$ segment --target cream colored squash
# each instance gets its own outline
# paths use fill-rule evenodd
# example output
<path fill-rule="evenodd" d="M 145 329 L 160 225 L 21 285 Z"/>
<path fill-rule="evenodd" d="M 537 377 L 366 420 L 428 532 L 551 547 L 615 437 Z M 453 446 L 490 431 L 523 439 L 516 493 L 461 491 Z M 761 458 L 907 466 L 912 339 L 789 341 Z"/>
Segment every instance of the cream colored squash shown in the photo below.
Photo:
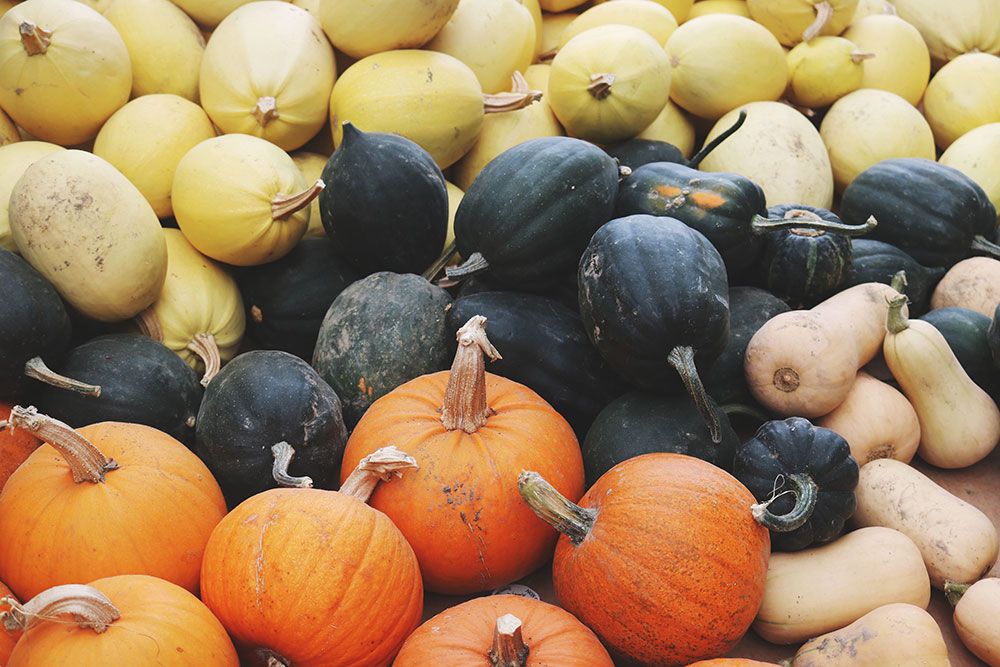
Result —
<path fill-rule="evenodd" d="M 644 30 L 660 44 L 664 45 L 669 37 L 678 26 L 677 20 L 664 6 L 649 0 L 616 0 L 595 5 L 584 11 L 571 22 L 562 33 L 559 44 L 560 48 L 570 39 L 585 30 L 610 23 L 628 25 Z"/>
<path fill-rule="evenodd" d="M 523 77 L 518 73 L 512 90 L 524 91 L 533 90 L 542 91 L 542 98 L 524 109 L 500 114 L 491 114 L 486 117 L 476 143 L 451 169 L 451 178 L 460 189 L 467 190 L 476 176 L 488 162 L 505 150 L 529 139 L 562 135 L 564 131 L 549 106 L 546 93 L 551 65 L 537 64 L 528 67 Z"/>
<path fill-rule="evenodd" d="M 171 190 L 175 168 L 186 152 L 202 141 L 215 136 L 215 130 L 205 111 L 199 106 L 183 97 L 172 94 L 150 94 L 132 100 L 115 112 L 102 127 L 94 142 L 93 152 L 113 165 L 127 177 L 140 191 L 160 218 L 172 216 Z"/>
<path fill-rule="evenodd" d="M 11 120 L 9 116 L 0 109 L 0 146 L 20 141 L 21 137 L 16 124 Z"/>
<path fill-rule="evenodd" d="M 600 144 L 614 143 L 636 135 L 656 119 L 669 98 L 671 83 L 671 70 L 665 50 L 647 32 L 632 26 L 609 24 L 589 29 L 575 36 L 560 48 L 552 62 L 548 88 L 549 105 L 568 135 Z"/>
<path fill-rule="evenodd" d="M 890 0 L 859 0 L 857 7 L 849 25 L 852 25 L 861 19 L 873 15 L 897 15 L 895 8 Z"/>
<path fill-rule="evenodd" d="M 355 58 L 360 58 L 384 51 L 421 47 L 434 37 L 450 18 L 459 4 L 459 0 L 367 0 L 361 3 L 356 0 L 323 0 L 320 6 L 321 24 L 331 43 L 339 50 Z"/>
<path fill-rule="evenodd" d="M 984 53 L 966 53 L 955 57 L 937 71 L 927 85 L 923 100 L 924 114 L 933 132 L 936 144 L 942 150 L 946 150 L 958 137 L 975 128 L 988 123 L 1000 122 L 1000 57 Z"/>
<path fill-rule="evenodd" d="M 226 263 L 242 266 L 262 264 L 282 258 L 302 238 L 309 223 L 309 204 L 322 188 L 321 184 L 308 184 L 290 156 L 277 146 L 263 139 L 243 134 L 228 134 L 205 140 L 187 152 L 176 167 L 172 190 L 174 214 L 179 227 L 194 247 L 207 256 Z"/>
<path fill-rule="evenodd" d="M 989 665 L 1000 665 L 1000 626 L 996 621 L 1000 613 L 1000 578 L 989 576 L 968 586 L 955 584 L 948 596 L 954 605 L 953 620 L 954 626 L 960 640 L 971 652 Z"/>
<path fill-rule="evenodd" d="M 555 55 L 562 40 L 562 34 L 566 28 L 579 14 L 570 12 L 556 13 L 546 13 L 542 14 L 542 42 L 538 57 L 539 62 L 550 61 Z"/>
<path fill-rule="evenodd" d="M 932 66 L 935 70 L 961 53 L 978 52 L 1000 54 L 1000 4 L 993 0 L 963 0 L 959 2 L 942 2 L 938 0 L 891 0 L 899 16 L 916 27 L 926 41 L 932 60 Z"/>
<path fill-rule="evenodd" d="M 22 0 L 0 0 L 0 17 L 8 10 Z"/>
<path fill-rule="evenodd" d="M 924 116 L 907 101 L 895 93 L 873 89 L 860 89 L 842 97 L 829 108 L 820 126 L 820 134 L 828 150 L 836 188 L 840 193 L 863 170 L 883 159 L 899 157 L 919 157 L 936 160 L 933 134 Z"/>
<path fill-rule="evenodd" d="M 321 178 L 322 172 L 329 158 L 323 154 L 301 150 L 290 154 L 294 162 L 299 168 L 307 183 L 314 183 Z M 319 208 L 318 197 L 310 203 L 310 211 L 309 224 L 304 236 L 308 238 L 327 238 L 328 236 L 322 223 Z"/>
<path fill-rule="evenodd" d="M 543 16 L 539 0 L 522 0 L 522 4 L 527 8 L 532 17 L 535 28 L 535 46 L 534 44 L 532 63 L 538 57 L 542 50 L 542 44 Z"/>
<path fill-rule="evenodd" d="M 223 133 L 241 133 L 263 138 L 288 151 L 301 147 L 317 133 L 327 119 L 329 96 L 336 78 L 333 49 L 325 39 L 319 23 L 305 10 L 277 0 L 264 0 L 246 5 L 234 11 L 219 24 L 206 47 L 200 74 L 201 105 Z"/>
<path fill-rule="evenodd" d="M 151 304 L 157 297 L 164 282 L 167 258 L 163 229 L 149 204 L 131 182 L 108 162 L 89 152 L 74 149 L 51 152 L 29 165 L 11 191 L 8 213 L 13 238 L 23 257 L 53 284 L 66 302 L 88 317 L 107 322 L 116 322 L 130 318 Z"/>
<path fill-rule="evenodd" d="M 696 0 L 651 0 L 663 6 L 671 12 L 678 24 L 682 23 L 687 20 L 694 4 Z M 591 5 L 596 5 L 601 3 L 620 0 L 594 0 Z"/>
<path fill-rule="evenodd" d="M 103 13 L 110 4 L 112 0 L 76 0 L 94 9 L 100 13 Z"/>
<path fill-rule="evenodd" d="M 292 4 L 308 11 L 317 21 L 321 20 L 320 8 L 321 4 L 321 0 L 291 0 Z"/>
<path fill-rule="evenodd" d="M 825 208 L 830 208 L 833 198 L 833 177 L 826 149 L 815 126 L 804 116 L 793 108 L 780 102 L 753 102 L 733 110 L 719 119 L 706 138 L 706 144 L 735 123 L 740 108 L 747 110 L 747 119 L 741 128 L 709 154 L 702 162 L 700 168 L 706 171 L 739 173 L 762 186 L 769 206 L 785 203 L 796 203 Z"/>
<path fill-rule="evenodd" d="M 588 0 L 539 0 L 540 7 L 545 12 L 551 12 L 555 13 L 564 12 L 575 8 L 586 3 Z"/>
<path fill-rule="evenodd" d="M 445 53 L 455 57 L 470 67 L 476 75 L 484 93 L 497 93 L 509 89 L 511 77 L 515 71 L 524 72 L 534 59 L 535 43 L 535 24 L 530 12 L 519 0 L 460 0 L 458 7 L 444 26 L 424 47 L 429 50 Z"/>
<path fill-rule="evenodd" d="M 677 147 L 685 157 L 690 158 L 694 153 L 696 134 L 695 128 L 691 120 L 686 113 L 671 100 L 669 100 L 663 109 L 654 121 L 635 137 L 639 138 L 663 141 L 670 143 Z"/>
<path fill-rule="evenodd" d="M 784 93 L 788 79 L 786 56 L 777 39 L 765 28 L 752 20 L 729 14 L 710 14 L 685 22 L 670 36 L 665 47 L 672 71 L 671 97 L 679 106 L 696 115 L 715 120 L 738 106 L 749 102 L 778 100 Z"/>
<path fill-rule="evenodd" d="M 688 20 L 702 15 L 716 13 L 725 13 L 739 15 L 747 18 L 751 18 L 746 0 L 701 0 L 694 3 L 688 16 Z"/>
<path fill-rule="evenodd" d="M 80 144 L 93 138 L 107 118 L 128 100 L 132 84 L 132 69 L 126 45 L 112 24 L 94 9 L 73 0 L 33 0 L 18 4 L 0 18 L 0 104 L 15 122 L 34 138 L 66 146 Z"/>
<path fill-rule="evenodd" d="M 828 106 L 844 95 L 859 89 L 862 85 L 864 68 L 867 60 L 874 58 L 876 54 L 859 49 L 857 45 L 845 38 L 836 36 L 818 36 L 807 42 L 801 42 L 790 49 L 787 56 L 790 79 L 787 94 L 789 100 L 795 104 L 815 108 Z"/>
<path fill-rule="evenodd" d="M 771 31 L 783 45 L 790 47 L 819 35 L 839 35 L 851 21 L 857 8 L 858 0 L 746 0 L 751 17 Z"/>
<path fill-rule="evenodd" d="M 930 55 L 925 42 L 918 31 L 909 23 L 893 14 L 872 14 L 853 21 L 841 36 L 856 44 L 860 51 L 874 53 L 875 57 L 864 61 L 861 87 L 885 90 L 899 95 L 915 106 L 919 103 L 930 77 Z"/>
<path fill-rule="evenodd" d="M 957 169 L 977 183 L 986 193 L 998 212 L 998 227 L 1000 227 L 1000 122 L 982 125 L 967 132 L 955 140 L 940 156 L 939 162 Z"/>
<path fill-rule="evenodd" d="M 194 102 L 198 101 L 199 74 L 205 42 L 195 22 L 170 0 L 113 0 L 103 14 L 118 31 L 126 45 L 132 65 L 132 97 L 158 93 L 176 94 Z"/>
<path fill-rule="evenodd" d="M 38 159 L 54 151 L 65 150 L 61 146 L 46 142 L 28 140 L 0 146 L 0 246 L 10 251 L 20 253 L 11 235 L 8 213 L 9 198 L 14 185 L 28 167 Z"/>
<path fill-rule="evenodd" d="M 977 256 L 964 259 L 951 266 L 938 282 L 931 296 L 930 307 L 934 309 L 949 307 L 962 307 L 984 314 L 992 319 L 1000 300 L 1000 260 L 990 257 Z"/>
<path fill-rule="evenodd" d="M 258 0 L 171 0 L 188 14 L 202 28 L 210 32 L 227 16 L 238 8 L 246 4 Z"/>

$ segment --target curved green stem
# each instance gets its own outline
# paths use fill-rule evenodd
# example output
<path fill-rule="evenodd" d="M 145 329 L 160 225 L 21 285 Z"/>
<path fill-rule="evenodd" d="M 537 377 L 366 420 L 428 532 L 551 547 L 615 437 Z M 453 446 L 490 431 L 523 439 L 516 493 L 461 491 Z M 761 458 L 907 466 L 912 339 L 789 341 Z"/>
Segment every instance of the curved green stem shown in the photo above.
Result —
<path fill-rule="evenodd" d="M 785 214 L 785 218 L 775 219 L 755 215 L 750 222 L 750 230 L 752 234 L 758 235 L 771 231 L 784 229 L 803 230 L 808 230 L 821 233 L 831 232 L 853 237 L 865 234 L 877 226 L 877 222 L 873 215 L 869 217 L 864 224 L 852 225 L 824 220 L 808 211 L 800 211 L 804 215 L 796 216 L 789 216 L 795 209 Z"/>
<path fill-rule="evenodd" d="M 569 538 L 574 545 L 579 545 L 589 534 L 596 520 L 597 510 L 589 508 L 584 508 L 570 501 L 562 495 L 538 473 L 533 471 L 522 471 L 519 475 L 517 481 L 519 493 L 530 509 L 544 521 Z"/>
<path fill-rule="evenodd" d="M 901 294 L 905 294 L 906 288 L 908 285 L 905 270 L 900 270 L 895 273 L 890 283 L 891 287 Z"/>
<path fill-rule="evenodd" d="M 489 264 L 483 255 L 478 251 L 472 253 L 463 264 L 456 267 L 447 267 L 444 274 L 449 278 L 465 278 L 483 272 L 489 268 Z"/>
<path fill-rule="evenodd" d="M 788 475 L 786 485 L 791 487 L 790 491 L 796 496 L 796 502 L 791 511 L 782 515 L 773 514 L 767 507 L 781 494 L 776 494 L 770 499 L 762 503 L 751 505 L 751 512 L 756 521 L 773 532 L 789 532 L 795 530 L 805 524 L 812 515 L 818 496 L 818 487 L 809 475 L 802 473 L 793 473 Z"/>
<path fill-rule="evenodd" d="M 699 376 L 695 365 L 694 350 L 691 346 L 677 346 L 668 353 L 668 362 L 673 366 L 680 376 L 688 393 L 691 397 L 709 429 L 713 443 L 720 443 L 722 439 L 722 431 L 717 412 L 713 409 Z"/>
<path fill-rule="evenodd" d="M 689 160 L 687 166 L 697 169 L 701 162 L 717 147 L 726 139 L 736 132 L 745 122 L 747 115 L 746 111 L 741 109 L 737 119 L 733 125 L 707 144 Z"/>
<path fill-rule="evenodd" d="M 954 607 L 965 593 L 971 585 L 950 580 L 946 580 L 943 588 L 946 598 L 950 604 Z"/>

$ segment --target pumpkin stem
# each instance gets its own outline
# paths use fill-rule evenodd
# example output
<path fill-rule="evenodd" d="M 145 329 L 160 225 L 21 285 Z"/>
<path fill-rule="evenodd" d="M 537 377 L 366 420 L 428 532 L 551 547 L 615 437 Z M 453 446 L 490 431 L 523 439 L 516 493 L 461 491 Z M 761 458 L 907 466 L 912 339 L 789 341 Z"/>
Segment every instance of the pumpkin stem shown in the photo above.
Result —
<path fill-rule="evenodd" d="M 888 310 L 886 324 L 887 331 L 892 334 L 896 334 L 908 328 L 909 326 L 907 317 L 902 311 L 903 306 L 907 304 L 908 300 L 905 295 L 899 295 L 888 299 Z"/>
<path fill-rule="evenodd" d="M 951 580 L 945 580 L 943 589 L 947 600 L 954 607 L 972 584 L 961 583 Z"/>
<path fill-rule="evenodd" d="M 981 235 L 975 235 L 970 245 L 970 249 L 978 254 L 991 257 L 995 259 L 1000 259 L 1000 246 L 990 241 Z"/>
<path fill-rule="evenodd" d="M 590 82 L 586 89 L 595 99 L 602 100 L 608 97 L 612 93 L 611 88 L 616 78 L 615 74 L 611 73 L 598 73 L 590 75 Z"/>
<path fill-rule="evenodd" d="M 315 183 L 305 190 L 296 194 L 288 195 L 278 193 L 271 202 L 272 214 L 272 218 L 277 220 L 293 214 L 303 208 L 307 207 L 318 194 L 324 189 L 325 185 L 322 179 L 318 179 Z"/>
<path fill-rule="evenodd" d="M 727 416 L 732 415 L 741 415 L 753 419 L 762 423 L 770 420 L 771 418 L 757 408 L 751 405 L 742 403 L 732 403 L 720 406 L 720 408 Z"/>
<path fill-rule="evenodd" d="M 433 280 L 437 275 L 447 264 L 456 253 L 456 243 L 454 239 L 444 248 L 443 251 L 431 266 L 430 266 L 420 275 L 429 282 Z"/>
<path fill-rule="evenodd" d="M 93 444 L 67 424 L 38 412 L 34 405 L 26 408 L 15 405 L 12 410 L 8 419 L 11 429 L 21 426 L 55 448 L 68 464 L 75 483 L 86 481 L 93 483 L 104 483 L 105 473 L 120 466 L 112 459 L 106 458 Z"/>
<path fill-rule="evenodd" d="M 52 386 L 77 392 L 88 396 L 97 397 L 101 396 L 101 386 L 87 384 L 59 374 L 51 370 L 40 357 L 34 357 L 25 362 L 24 374 L 29 377 Z"/>
<path fill-rule="evenodd" d="M 542 98 L 542 92 L 535 90 L 530 90 L 522 92 L 504 92 L 493 94 L 483 94 L 484 109 L 484 113 L 499 113 L 518 110 L 526 107 Z"/>
<path fill-rule="evenodd" d="M 489 268 L 489 264 L 486 259 L 480 252 L 476 251 L 471 254 L 461 265 L 453 267 L 446 267 L 445 274 L 449 279 L 468 277 L 485 271 Z"/>
<path fill-rule="evenodd" d="M 858 50 L 854 50 L 856 51 L 851 52 L 850 57 L 855 64 L 859 64 L 865 60 L 873 58 L 877 55 L 873 52 L 865 52 Z"/>
<path fill-rule="evenodd" d="M 688 393 L 691 397 L 709 429 L 713 443 L 720 443 L 722 439 L 722 430 L 718 415 L 711 405 L 696 368 L 694 356 L 694 349 L 690 346 L 675 346 L 668 355 L 668 362 L 673 366 L 680 376 Z"/>
<path fill-rule="evenodd" d="M 29 20 L 23 20 L 19 26 L 19 32 L 22 43 L 29 56 L 40 54 L 45 54 L 51 42 L 51 32 L 38 27 L 35 23 Z"/>
<path fill-rule="evenodd" d="M 823 0 L 815 5 L 816 17 L 813 23 L 805 29 L 802 35 L 803 41 L 808 42 L 819 34 L 834 15 L 834 6 L 827 0 Z"/>
<path fill-rule="evenodd" d="M 813 212 L 803 209 L 790 209 L 784 213 L 783 218 L 766 218 L 755 214 L 750 223 L 750 229 L 752 233 L 757 235 L 776 230 L 789 229 L 796 233 L 806 235 L 817 236 L 827 232 L 832 232 L 852 237 L 862 235 L 877 227 L 877 221 L 874 216 L 869 216 L 865 223 L 854 225 L 824 220 Z"/>
<path fill-rule="evenodd" d="M 254 651 L 256 657 L 268 667 L 290 667 L 291 663 L 289 660 L 269 649 L 263 648 L 259 648 Z"/>
<path fill-rule="evenodd" d="M 505 614 L 497 619 L 494 633 L 492 646 L 488 654 L 491 667 L 526 667 L 526 662 L 529 651 L 529 647 L 523 642 L 522 621 L 512 614 Z"/>
<path fill-rule="evenodd" d="M 133 318 L 134 321 L 143 335 L 159 342 L 164 342 L 164 335 L 161 323 L 155 311 L 153 306 L 149 306 Z"/>
<path fill-rule="evenodd" d="M 789 532 L 795 530 L 805 524 L 810 518 L 815 508 L 818 495 L 818 487 L 809 475 L 804 473 L 793 473 L 788 475 L 786 484 L 791 488 L 779 493 L 772 492 L 772 497 L 765 502 L 751 505 L 751 513 L 756 521 L 773 532 Z M 796 497 L 796 503 L 788 513 L 780 515 L 773 514 L 767 507 L 782 495 L 788 492 L 793 493 Z"/>
<path fill-rule="evenodd" d="M 493 411 L 487 404 L 485 384 L 485 356 L 489 356 L 491 362 L 502 358 L 488 338 L 485 331 L 486 317 L 475 314 L 457 332 L 458 347 L 451 367 L 441 412 L 442 423 L 448 431 L 460 429 L 468 433 L 474 433 L 485 424 Z"/>
<path fill-rule="evenodd" d="M 530 509 L 544 521 L 568 537 L 574 545 L 579 545 L 591 531 L 597 516 L 597 509 L 582 507 L 570 501 L 562 495 L 538 473 L 533 471 L 521 471 L 517 480 L 519 493 Z"/>
<path fill-rule="evenodd" d="M 205 388 L 221 369 L 221 362 L 220 353 L 214 335 L 205 333 L 197 333 L 192 338 L 187 345 L 186 349 L 190 350 L 196 354 L 201 359 L 205 366 L 205 372 L 199 383 Z"/>
<path fill-rule="evenodd" d="M 392 476 L 402 477 L 402 471 L 409 469 L 420 469 L 414 458 L 393 446 L 387 446 L 379 449 L 362 459 L 341 486 L 339 492 L 367 502 L 380 480 L 386 482 L 391 480 Z"/>
<path fill-rule="evenodd" d="M 313 480 L 307 476 L 298 477 L 289 475 L 288 471 L 288 467 L 295 453 L 294 448 L 287 441 L 282 441 L 274 445 L 271 449 L 274 460 L 272 470 L 272 475 L 275 481 L 282 487 L 299 488 L 313 488 Z"/>
<path fill-rule="evenodd" d="M 251 114 L 262 128 L 265 127 L 272 121 L 279 117 L 276 104 L 276 99 L 272 96 L 261 96 L 257 101 L 251 112 Z"/>
<path fill-rule="evenodd" d="M 551 61 L 555 57 L 558 52 L 558 45 L 538 55 L 538 63 L 545 63 Z"/>
<path fill-rule="evenodd" d="M 27 630 L 44 620 L 54 620 L 56 616 L 70 614 L 79 627 L 92 629 L 99 634 L 105 632 L 110 624 L 119 619 L 121 615 L 119 611 L 105 594 L 90 586 L 77 584 L 68 584 L 55 586 L 41 592 L 23 605 L 11 597 L 0 598 L 0 603 L 9 604 L 10 610 L 0 612 L 0 620 L 7 631 L 12 632 Z"/>
<path fill-rule="evenodd" d="M 889 285 L 895 290 L 901 294 L 905 294 L 905 289 L 908 285 L 905 270 L 898 270 L 893 276 Z"/>
<path fill-rule="evenodd" d="M 726 139 L 737 131 L 744 123 L 747 117 L 746 109 L 741 109 L 737 119 L 731 126 L 705 146 L 688 161 L 688 166 L 692 168 L 697 169 L 702 160 L 707 156 Z"/>

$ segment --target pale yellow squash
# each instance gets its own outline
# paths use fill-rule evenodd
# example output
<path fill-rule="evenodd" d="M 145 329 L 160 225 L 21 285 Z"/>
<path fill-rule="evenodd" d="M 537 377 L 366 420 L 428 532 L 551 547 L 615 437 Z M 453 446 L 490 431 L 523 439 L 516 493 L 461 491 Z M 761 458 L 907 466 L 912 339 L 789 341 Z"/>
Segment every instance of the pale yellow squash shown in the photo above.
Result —
<path fill-rule="evenodd" d="M 290 154 L 294 162 L 299 168 L 307 183 L 313 183 L 320 179 L 329 157 L 315 152 L 300 150 Z M 304 236 L 308 238 L 327 238 L 328 236 L 322 224 L 319 208 L 318 197 L 310 203 L 310 213 L 309 224 Z"/>
<path fill-rule="evenodd" d="M 543 16 L 539 0 L 522 0 L 522 4 L 527 7 L 532 17 L 535 27 L 535 43 L 533 51 L 533 56 L 532 63 L 538 57 L 542 50 L 542 44 Z"/>
<path fill-rule="evenodd" d="M 110 4 L 112 0 L 75 0 L 94 9 L 100 13 L 103 13 Z"/>
<path fill-rule="evenodd" d="M 227 16 L 238 8 L 246 4 L 258 0 L 170 0 L 182 9 L 204 29 L 210 32 Z"/>
<path fill-rule="evenodd" d="M 550 12 L 554 13 L 565 12 L 585 4 L 588 0 L 539 0 L 540 7 L 545 12 Z"/>
<path fill-rule="evenodd" d="M 936 69 L 960 54 L 974 52 L 1000 54 L 1000 4 L 994 0 L 966 0 L 947 2 L 939 0 L 891 0 L 901 18 L 914 25 L 922 35 L 928 47 L 932 61 L 932 67 Z"/>
<path fill-rule="evenodd" d="M 677 20 L 664 6 L 649 0 L 616 0 L 595 5 L 586 10 L 569 23 L 560 38 L 559 44 L 560 48 L 571 38 L 588 29 L 610 23 L 628 25 L 644 30 L 659 43 L 663 45 L 678 26 Z"/>
<path fill-rule="evenodd" d="M 174 214 L 179 227 L 194 247 L 207 256 L 226 263 L 242 266 L 261 264 L 276 260 L 287 254 L 302 237 L 308 227 L 310 215 L 309 204 L 322 188 L 322 184 L 308 184 L 290 156 L 277 146 L 263 139 L 243 134 L 228 134 L 205 140 L 186 153 L 175 170 L 172 192 Z"/>
<path fill-rule="evenodd" d="M 450 181 L 446 181 L 446 187 L 448 198 L 449 217 L 448 218 L 448 229 L 444 245 L 444 250 L 454 241 L 454 220 L 457 209 L 464 195 L 464 190 L 460 188 Z M 461 263 L 457 253 L 451 264 L 456 264 Z"/>
<path fill-rule="evenodd" d="M 16 5 L 0 18 L 0 104 L 15 122 L 34 138 L 66 146 L 80 144 L 93 138 L 105 120 L 128 100 L 132 84 L 132 69 L 126 45 L 113 25 L 94 9 L 73 0 L 33 0 Z"/>
<path fill-rule="evenodd" d="M 858 0 L 746 0 L 751 18 L 769 29 L 783 45 L 790 47 L 819 35 L 839 35 L 852 20 L 858 4 Z"/>
<path fill-rule="evenodd" d="M 21 137 L 17 127 L 7 114 L 0 108 L 0 146 L 20 141 Z"/>
<path fill-rule="evenodd" d="M 164 232 L 167 249 L 167 272 L 163 287 L 157 300 L 137 317 L 137 323 L 146 335 L 158 340 L 177 353 L 193 368 L 203 374 L 201 383 L 206 386 L 222 366 L 237 354 L 245 329 L 245 309 L 236 281 L 224 268 L 195 249 L 179 229 L 166 228 Z"/>
<path fill-rule="evenodd" d="M 130 318 L 151 304 L 157 297 L 164 282 L 167 258 L 163 229 L 149 204 L 131 182 L 108 162 L 89 152 L 74 149 L 51 152 L 29 165 L 11 191 L 8 213 L 13 238 L 23 257 L 54 285 L 66 302 L 88 317 L 105 322 L 116 322 Z"/>
<path fill-rule="evenodd" d="M 176 94 L 194 102 L 198 101 L 199 74 L 205 42 L 195 22 L 170 0 L 113 0 L 103 14 L 118 31 L 126 45 L 132 65 L 132 97 L 160 93 Z"/>
<path fill-rule="evenodd" d="M 263 138 L 288 151 L 301 147 L 317 133 L 327 119 L 329 95 L 336 77 L 333 49 L 325 39 L 320 25 L 306 10 L 278 0 L 264 0 L 246 5 L 234 11 L 219 24 L 206 47 L 200 73 L 201 105 L 223 133 L 241 133 Z"/>
<path fill-rule="evenodd" d="M 127 177 L 143 195 L 160 219 L 172 216 L 171 190 L 175 168 L 182 157 L 194 146 L 207 139 L 215 136 L 215 130 L 205 111 L 199 106 L 185 98 L 174 94 L 150 94 L 132 100 L 115 112 L 102 127 L 94 142 L 93 152 L 113 165 Z"/>
<path fill-rule="evenodd" d="M 11 235 L 8 213 L 9 198 L 14 185 L 24 172 L 26 168 L 38 159 L 54 151 L 65 149 L 61 146 L 47 142 L 35 141 L 21 141 L 14 143 L 0 146 L 0 246 L 15 253 L 19 251 Z"/>
<path fill-rule="evenodd" d="M 784 93 L 788 79 L 786 56 L 777 39 L 761 25 L 744 17 L 728 14 L 709 14 L 685 22 L 670 36 L 665 47 L 672 71 L 671 97 L 679 106 L 696 115 L 715 120 L 738 106 L 749 102 L 778 100 Z"/>
<path fill-rule="evenodd" d="M 818 36 L 807 42 L 802 42 L 791 48 L 787 56 L 790 79 L 786 97 L 793 103 L 802 106 L 815 108 L 828 106 L 844 95 L 862 87 L 864 66 L 868 59 L 875 57 L 875 53 L 862 51 L 851 41 L 839 36 Z"/>
<path fill-rule="evenodd" d="M 0 17 L 8 10 L 22 0 L 0 0 Z"/>
<path fill-rule="evenodd" d="M 841 36 L 853 42 L 863 52 L 875 53 L 875 57 L 864 61 L 861 87 L 885 90 L 899 95 L 915 106 L 919 103 L 930 77 L 930 55 L 926 44 L 917 29 L 903 19 L 891 14 L 873 14 L 853 21 Z"/>
<path fill-rule="evenodd" d="M 702 15 L 716 13 L 726 13 L 751 18 L 746 0 L 701 0 L 694 3 L 688 16 L 688 20 Z"/>
<path fill-rule="evenodd" d="M 842 97 L 829 108 L 820 125 L 820 134 L 828 150 L 836 188 L 840 193 L 863 170 L 883 159 L 901 157 L 920 157 L 932 160 L 936 159 L 933 134 L 924 116 L 906 100 L 894 93 L 873 89 L 860 89 Z"/>
<path fill-rule="evenodd" d="M 367 0 L 363 3 L 356 0 L 323 0 L 320 5 L 320 20 L 324 31 L 332 44 L 339 50 L 357 59 L 388 50 L 416 48 L 426 44 L 444 26 L 458 6 L 460 0 Z"/>
<path fill-rule="evenodd" d="M 849 25 L 852 25 L 861 19 L 873 15 L 897 15 L 895 8 L 890 0 L 859 0 L 857 7 Z"/>
<path fill-rule="evenodd" d="M 998 227 L 1000 227 L 1000 122 L 982 125 L 958 137 L 941 155 L 939 159 L 941 163 L 957 169 L 973 180 L 983 189 L 998 212 Z"/>
<path fill-rule="evenodd" d="M 317 21 L 321 20 L 320 8 L 321 0 L 291 0 L 292 4 L 308 11 Z"/>
<path fill-rule="evenodd" d="M 539 61 L 543 62 L 550 61 L 558 50 L 559 45 L 562 41 L 562 35 L 567 26 L 579 15 L 571 12 L 562 13 L 543 13 L 542 28 L 542 43 L 538 57 Z"/>
<path fill-rule="evenodd" d="M 671 100 L 669 100 L 655 120 L 636 136 L 636 138 L 664 141 L 672 144 L 679 149 L 685 157 L 690 158 L 694 152 L 696 133 L 694 125 L 688 115 Z"/>
<path fill-rule="evenodd" d="M 1000 578 L 988 577 L 968 586 L 956 584 L 949 593 L 949 599 L 954 604 L 953 623 L 959 638 L 965 647 L 989 665 L 1000 665 L 1000 626 L 996 621 L 1000 613 Z"/>
<path fill-rule="evenodd" d="M 779 102 L 754 102 L 735 109 L 718 120 L 706 138 L 706 144 L 734 124 L 740 109 L 746 109 L 747 118 L 743 126 L 708 155 L 699 167 L 706 171 L 739 173 L 752 180 L 763 188 L 768 206 L 785 203 L 796 203 L 825 208 L 830 208 L 833 198 L 833 177 L 827 151 L 816 128 L 807 118 L 790 106 Z"/>
<path fill-rule="evenodd" d="M 923 100 L 923 112 L 933 132 L 936 144 L 942 150 L 946 150 L 958 137 L 975 128 L 988 123 L 1000 122 L 1000 57 L 984 53 L 966 53 L 955 57 L 936 72 L 928 83 Z"/>
<path fill-rule="evenodd" d="M 682 23 L 688 19 L 696 0 L 651 0 L 663 6 L 671 12 L 678 24 Z M 592 5 L 595 5 L 611 1 L 615 2 L 620 0 L 594 0 Z"/>

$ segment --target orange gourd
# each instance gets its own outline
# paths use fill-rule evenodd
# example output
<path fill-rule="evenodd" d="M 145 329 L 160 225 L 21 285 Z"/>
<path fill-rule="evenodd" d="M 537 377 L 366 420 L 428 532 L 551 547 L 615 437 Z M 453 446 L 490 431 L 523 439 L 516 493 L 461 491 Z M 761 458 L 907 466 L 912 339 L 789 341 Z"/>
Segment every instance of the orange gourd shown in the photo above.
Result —
<path fill-rule="evenodd" d="M 9 631 L 5 632 L 0 629 L 0 665 L 7 665 L 11 651 L 16 643 L 21 634 L 21 631 Z M 2 582 L 0 582 L 0 618 L 11 609 L 11 604 L 3 601 L 9 598 L 14 599 L 12 591 Z"/>
<path fill-rule="evenodd" d="M 223 496 L 210 471 L 192 451 L 166 433 L 145 425 L 120 422 L 104 422 L 74 429 L 31 408 L 14 407 L 9 419 L 11 426 L 35 433 L 47 443 L 36 449 L 9 479 L 0 496 L 0 578 L 24 601 L 55 585 L 84 582 L 119 574 L 150 574 L 197 592 L 202 554 L 211 531 L 227 511 Z"/>
<path fill-rule="evenodd" d="M 0 401 L 0 490 L 1 492 L 7 480 L 17 467 L 40 445 L 41 441 L 28 431 L 23 429 L 3 428 L 6 424 L 6 418 L 9 414 L 14 404 L 4 401 Z"/>
<path fill-rule="evenodd" d="M 386 513 L 404 534 L 418 556 L 426 588 L 437 593 L 460 594 L 489 590 L 510 583 L 538 569 L 550 558 L 558 533 L 539 519 L 519 500 L 515 478 L 524 467 L 541 471 L 563 495 L 575 500 L 584 492 L 582 455 L 573 431 L 566 420 L 532 390 L 516 382 L 485 372 L 484 352 L 492 358 L 500 357 L 485 335 L 485 317 L 475 316 L 458 331 L 459 347 L 451 370 L 421 376 L 403 384 L 374 402 L 359 421 L 346 445 L 341 474 L 342 480 L 362 457 L 385 445 L 394 445 L 421 461 L 421 470 L 374 492 L 370 505 Z"/>

